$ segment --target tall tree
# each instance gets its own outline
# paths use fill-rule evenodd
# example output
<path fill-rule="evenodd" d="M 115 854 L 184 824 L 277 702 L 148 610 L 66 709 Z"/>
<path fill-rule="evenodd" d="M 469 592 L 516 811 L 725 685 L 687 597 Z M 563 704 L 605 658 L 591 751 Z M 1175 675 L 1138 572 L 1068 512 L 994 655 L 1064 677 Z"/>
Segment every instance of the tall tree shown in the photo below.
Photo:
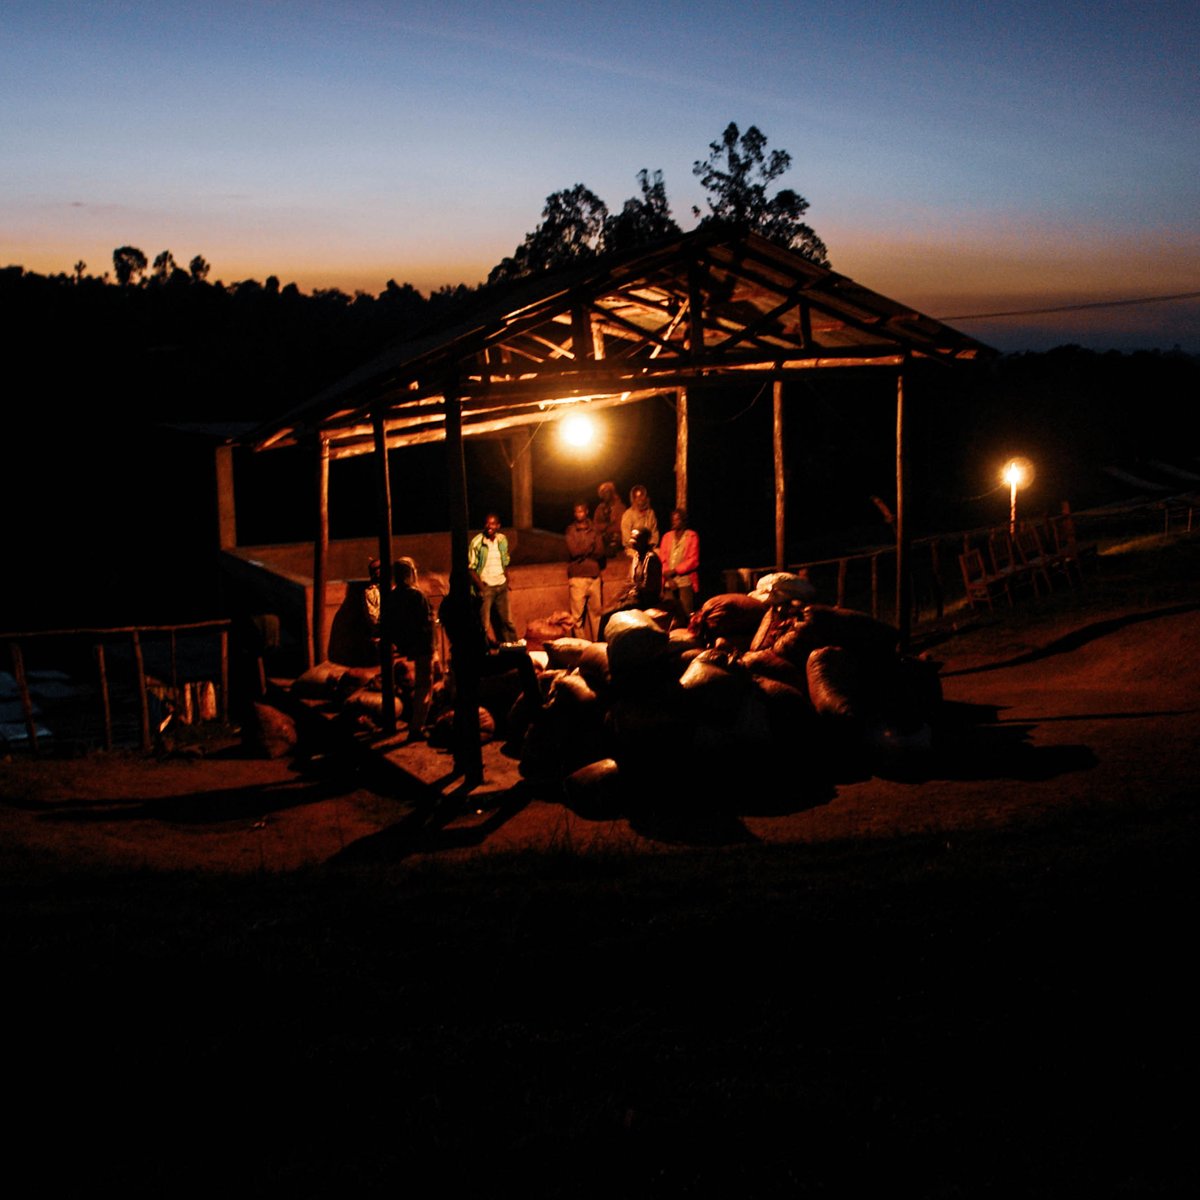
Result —
<path fill-rule="evenodd" d="M 154 280 L 165 283 L 176 269 L 176 263 L 171 250 L 163 250 L 154 258 L 152 266 Z"/>
<path fill-rule="evenodd" d="M 767 152 L 767 137 L 754 125 L 743 132 L 731 121 L 718 141 L 710 142 L 708 159 L 694 162 L 693 171 L 708 194 L 709 214 L 703 218 L 700 225 L 725 224 L 747 227 L 821 265 L 829 266 L 826 245 L 802 219 L 809 206 L 809 202 L 792 189 L 781 189 L 769 196 L 768 187 L 791 168 L 792 159 L 788 152 L 777 149 Z M 695 215 L 700 217 L 700 209 L 694 208 Z"/>
<path fill-rule="evenodd" d="M 202 255 L 197 254 L 190 260 L 188 269 L 194 282 L 205 282 L 210 271 L 210 264 L 204 259 Z"/>
<path fill-rule="evenodd" d="M 489 284 L 515 279 L 560 267 L 594 256 L 599 248 L 608 216 L 607 205 L 581 183 L 572 188 L 553 193 L 547 197 L 542 213 L 542 221 L 513 253 L 494 268 L 487 279 Z"/>
<path fill-rule="evenodd" d="M 620 212 L 609 218 L 603 232 L 603 250 L 623 250 L 655 242 L 681 233 L 679 227 L 672 217 L 661 170 L 654 171 L 652 176 L 646 168 L 636 174 L 642 196 L 627 199 Z"/>
<path fill-rule="evenodd" d="M 136 281 L 147 268 L 147 256 L 138 248 L 128 245 L 114 249 L 113 254 L 114 273 L 118 283 L 124 286 Z"/>

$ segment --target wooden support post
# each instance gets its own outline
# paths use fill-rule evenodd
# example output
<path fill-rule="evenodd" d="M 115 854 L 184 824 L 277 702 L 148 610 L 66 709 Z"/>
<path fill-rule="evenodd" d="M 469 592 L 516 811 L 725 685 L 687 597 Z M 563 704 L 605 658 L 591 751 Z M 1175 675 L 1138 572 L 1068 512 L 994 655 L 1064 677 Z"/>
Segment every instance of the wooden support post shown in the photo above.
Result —
<path fill-rule="evenodd" d="M 533 484 L 532 451 L 533 429 L 518 429 L 509 441 L 512 469 L 512 525 L 519 530 L 529 530 L 533 528 Z M 462 551 L 465 559 L 466 549 L 465 545 Z"/>
<path fill-rule="evenodd" d="M 318 436 L 316 463 L 317 502 L 317 531 L 314 543 L 314 552 L 312 610 L 312 638 L 310 646 L 310 666 L 324 661 L 327 657 L 326 612 L 329 545 L 329 439 L 324 436 Z"/>
<path fill-rule="evenodd" d="M 107 674 L 104 646 L 102 642 L 97 642 L 94 647 L 96 660 L 103 721 L 103 743 L 105 751 L 111 751 L 113 747 L 112 734 L 111 702 Z"/>
<path fill-rule="evenodd" d="M 773 451 L 775 494 L 775 562 L 776 570 L 784 570 L 786 563 L 785 522 L 785 505 L 786 499 L 783 436 L 783 409 L 782 405 L 783 387 L 782 380 L 776 379 L 773 384 Z"/>
<path fill-rule="evenodd" d="M 590 314 L 579 304 L 572 308 L 571 318 L 572 322 L 572 351 L 577 370 L 595 358 L 594 338 Z"/>
<path fill-rule="evenodd" d="M 688 393 L 686 388 L 680 388 L 677 393 L 676 425 L 675 480 L 676 486 L 675 507 L 686 510 L 688 506 L 688 451 L 689 431 L 688 408 Z"/>
<path fill-rule="evenodd" d="M 231 446 L 223 445 L 215 449 L 215 463 L 219 545 L 222 550 L 237 546 L 236 515 L 233 464 L 233 451 Z"/>
<path fill-rule="evenodd" d="M 222 628 L 220 632 L 220 696 L 219 719 L 223 725 L 228 725 L 230 708 L 229 699 L 229 632 L 227 628 Z"/>
<path fill-rule="evenodd" d="M 873 554 L 871 558 L 871 616 L 877 619 L 879 614 L 879 554 Z"/>
<path fill-rule="evenodd" d="M 900 636 L 900 649 L 907 649 L 911 631 L 911 584 L 909 564 L 910 542 L 906 525 L 907 475 L 907 460 L 905 440 L 904 401 L 904 375 L 902 370 L 897 374 L 896 391 L 896 483 L 897 497 L 895 526 L 896 530 L 896 623 Z"/>
<path fill-rule="evenodd" d="M 14 641 L 9 644 L 14 677 L 17 684 L 31 753 L 37 753 L 37 735 L 31 695 L 29 691 L 21 647 L 18 642 Z"/>
<path fill-rule="evenodd" d="M 467 555 L 469 542 L 468 501 L 462 427 L 461 402 L 458 396 L 447 394 L 445 401 L 445 433 L 447 452 L 447 469 L 450 488 L 451 546 L 451 576 L 462 575 L 467 577 Z"/>
<path fill-rule="evenodd" d="M 938 542 L 934 541 L 931 545 L 931 560 L 933 576 L 933 594 L 937 619 L 941 620 L 944 615 L 945 605 L 944 585 L 941 573 L 940 550 Z"/>
<path fill-rule="evenodd" d="M 148 752 L 153 748 L 150 730 L 149 709 L 146 676 L 142 649 L 138 630 L 132 632 L 132 644 L 135 668 L 140 720 L 140 741 L 142 752 Z"/>
<path fill-rule="evenodd" d="M 393 582 L 392 559 L 392 519 L 388 454 L 382 408 L 372 412 L 377 491 L 378 553 L 380 564 L 380 585 L 381 613 L 387 601 Z M 382 729 L 385 735 L 393 735 L 396 731 L 395 688 L 393 669 L 393 648 L 388 637 L 387 622 L 383 621 L 380 628 L 379 649 L 381 674 L 382 712 Z"/>
<path fill-rule="evenodd" d="M 688 263 L 687 275 L 688 297 L 688 351 L 693 364 L 701 363 L 706 356 L 704 334 L 703 303 L 703 291 L 704 277 L 700 264 L 695 261 Z"/>
<path fill-rule="evenodd" d="M 463 628 L 472 618 L 478 623 L 478 609 L 471 602 L 472 584 L 468 570 L 468 498 L 463 443 L 461 401 L 452 388 L 447 388 L 445 399 L 445 438 L 450 496 L 451 535 L 451 576 L 449 597 L 458 615 L 455 626 L 448 626 L 451 634 L 451 657 L 455 694 L 455 716 L 453 732 L 454 769 L 471 786 L 483 781 L 483 772 L 478 715 L 479 663 L 468 641 L 478 644 L 484 634 Z"/>

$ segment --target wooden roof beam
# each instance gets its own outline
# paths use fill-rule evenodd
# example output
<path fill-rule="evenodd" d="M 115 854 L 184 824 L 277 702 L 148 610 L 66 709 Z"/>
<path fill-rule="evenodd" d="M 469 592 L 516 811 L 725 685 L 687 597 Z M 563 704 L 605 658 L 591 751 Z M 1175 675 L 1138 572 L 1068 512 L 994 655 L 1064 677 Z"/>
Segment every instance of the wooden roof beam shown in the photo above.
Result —
<path fill-rule="evenodd" d="M 713 349 L 718 352 L 738 343 L 747 337 L 752 337 L 776 320 L 791 308 L 797 305 L 802 288 L 796 288 L 781 302 L 765 312 L 745 327 L 741 334 L 732 335 Z"/>
<path fill-rule="evenodd" d="M 635 323 L 609 310 L 598 308 L 594 303 L 591 310 L 605 320 L 632 333 L 646 343 L 653 343 L 663 350 L 678 351 L 679 347 L 660 337 L 656 333 L 643 329 Z M 672 329 L 678 321 L 669 321 L 664 328 Z"/>
<path fill-rule="evenodd" d="M 485 436 L 523 425 L 538 424 L 554 418 L 544 410 L 519 414 L 472 423 L 463 423 L 463 435 L 473 437 Z M 444 428 L 417 431 L 386 438 L 387 448 L 392 449 L 444 440 Z M 581 402 L 592 408 L 605 408 L 640 401 L 665 389 L 651 389 L 650 391 L 626 393 Z M 372 452 L 374 447 L 373 441 L 338 442 L 331 438 L 330 457 L 336 459 L 353 457 Z"/>

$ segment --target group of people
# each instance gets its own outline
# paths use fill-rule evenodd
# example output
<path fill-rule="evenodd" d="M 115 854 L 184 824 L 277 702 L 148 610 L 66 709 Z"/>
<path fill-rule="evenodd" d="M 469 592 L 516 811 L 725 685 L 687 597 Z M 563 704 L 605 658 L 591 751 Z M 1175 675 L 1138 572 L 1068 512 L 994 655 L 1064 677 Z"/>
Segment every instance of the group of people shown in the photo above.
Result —
<path fill-rule="evenodd" d="M 575 504 L 572 523 L 565 529 L 570 612 L 576 635 L 602 639 L 609 618 L 615 612 L 635 608 L 664 608 L 683 621 L 693 612 L 698 588 L 699 540 L 682 507 L 672 510 L 669 529 L 660 537 L 657 518 L 644 485 L 633 486 L 627 507 L 611 481 L 599 485 L 599 503 L 590 517 L 586 503 Z M 368 619 L 377 641 L 385 635 L 398 656 L 414 663 L 409 694 L 405 696 L 410 740 L 423 737 L 431 703 L 434 623 L 430 604 L 418 585 L 416 562 L 406 556 L 393 563 L 393 586 L 384 590 L 379 559 L 371 559 L 365 601 Z M 512 620 L 508 585 L 509 545 L 497 513 L 488 513 L 483 528 L 468 544 L 468 572 L 482 634 L 480 650 L 493 638 L 501 645 L 520 645 Z M 624 555 L 629 559 L 629 575 L 619 595 L 605 603 L 603 577 L 608 559 Z"/>
<path fill-rule="evenodd" d="M 608 618 L 614 612 L 632 608 L 665 608 L 684 621 L 694 612 L 699 583 L 699 537 L 689 526 L 686 509 L 673 509 L 668 530 L 660 536 L 658 520 L 645 485 L 633 486 L 626 506 L 611 480 L 598 486 L 599 501 L 591 515 L 584 501 L 574 505 L 572 522 L 565 530 L 570 615 L 576 634 L 594 640 L 601 637 Z M 485 635 L 502 645 L 517 643 L 517 633 L 512 621 L 508 587 L 509 546 L 497 513 L 488 513 L 483 528 L 468 544 L 468 571 L 480 604 L 480 616 Z M 629 576 L 619 595 L 605 604 L 603 578 L 607 561 L 624 555 L 629 560 Z"/>
<path fill-rule="evenodd" d="M 566 529 L 570 612 L 576 634 L 593 639 L 602 638 L 608 618 L 615 612 L 635 608 L 665 608 L 684 620 L 693 612 L 698 588 L 699 536 L 689 527 L 687 513 L 682 507 L 672 510 L 669 530 L 660 537 L 658 521 L 644 484 L 632 487 L 628 507 L 623 503 L 613 482 L 607 480 L 598 488 L 599 502 L 591 518 L 584 503 L 575 504 L 572 523 Z M 619 596 L 605 606 L 602 579 L 607 560 L 625 554 L 630 564 L 628 581 Z"/>

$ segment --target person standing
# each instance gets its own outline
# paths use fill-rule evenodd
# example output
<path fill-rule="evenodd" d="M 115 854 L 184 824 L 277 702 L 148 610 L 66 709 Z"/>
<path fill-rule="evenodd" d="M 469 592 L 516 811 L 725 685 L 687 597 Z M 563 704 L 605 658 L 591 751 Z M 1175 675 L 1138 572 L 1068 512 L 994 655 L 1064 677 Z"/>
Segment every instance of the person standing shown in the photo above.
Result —
<path fill-rule="evenodd" d="M 373 557 L 368 560 L 368 583 L 363 593 L 363 610 L 367 624 L 372 647 L 377 653 L 379 644 L 382 607 L 381 578 L 381 564 L 379 558 Z"/>
<path fill-rule="evenodd" d="M 594 523 L 588 516 L 586 504 L 576 503 L 573 512 L 574 520 L 565 531 L 568 559 L 567 575 L 570 598 L 570 610 L 575 636 L 584 636 L 595 641 L 597 624 L 602 604 L 602 576 L 605 564 L 604 546 Z"/>
<path fill-rule="evenodd" d="M 621 517 L 621 540 L 627 554 L 632 558 L 637 558 L 634 545 L 634 536 L 638 530 L 647 530 L 650 535 L 649 548 L 657 547 L 659 540 L 659 532 L 656 514 L 650 506 L 647 488 L 640 484 L 633 487 L 630 494 L 631 505 Z"/>
<path fill-rule="evenodd" d="M 399 656 L 412 661 L 414 668 L 413 692 L 408 709 L 408 741 L 423 740 L 430 706 L 432 686 L 433 618 L 430 604 L 418 585 L 416 564 L 412 558 L 402 557 L 394 563 L 394 586 L 383 604 L 383 622 L 390 642 Z"/>
<path fill-rule="evenodd" d="M 491 635 L 493 610 L 499 630 L 499 641 L 503 644 L 517 642 L 516 632 L 510 617 L 510 600 L 506 573 L 510 560 L 507 538 L 501 531 L 501 523 L 497 514 L 489 513 L 486 517 L 483 531 L 473 538 L 468 549 L 468 571 L 481 599 L 481 619 L 485 634 Z"/>
<path fill-rule="evenodd" d="M 681 508 L 676 508 L 671 514 L 671 529 L 663 536 L 659 549 L 659 555 L 662 560 L 664 593 L 674 598 L 685 616 L 690 616 L 694 610 L 696 594 L 698 590 L 699 542 L 698 535 L 688 527 L 687 512 Z"/>
<path fill-rule="evenodd" d="M 601 502 L 595 508 L 593 520 L 597 533 L 601 539 L 606 557 L 618 557 L 623 549 L 621 523 L 626 507 L 621 500 L 614 483 L 610 480 L 599 484 L 598 493 Z"/>

